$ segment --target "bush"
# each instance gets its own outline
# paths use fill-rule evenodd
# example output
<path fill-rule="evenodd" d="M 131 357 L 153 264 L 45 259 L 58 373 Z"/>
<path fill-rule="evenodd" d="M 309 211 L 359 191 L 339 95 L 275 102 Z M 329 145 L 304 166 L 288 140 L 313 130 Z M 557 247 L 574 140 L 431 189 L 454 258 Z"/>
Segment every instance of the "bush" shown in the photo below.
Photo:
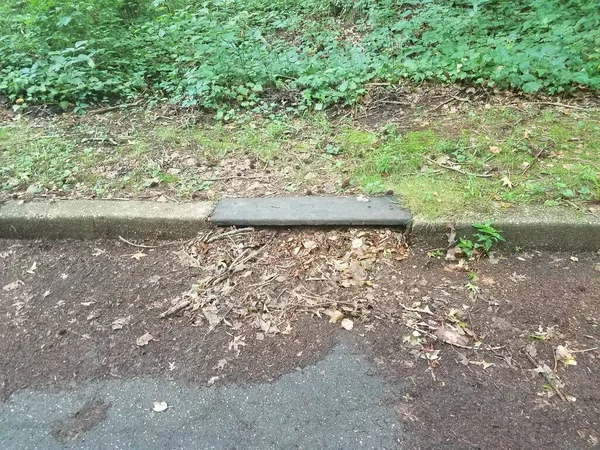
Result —
<path fill-rule="evenodd" d="M 393 82 L 405 78 L 419 82 L 426 80 L 470 83 L 535 92 L 559 93 L 581 87 L 600 89 L 600 7 L 584 0 L 519 0 L 499 2 L 492 0 L 375 0 L 371 1 L 321 0 L 217 0 L 192 3 L 181 0 L 156 0 L 152 3 L 139 0 L 26 0 L 16 3 L 5 0 L 0 5 L 0 25 L 5 32 L 0 39 L 0 92 L 15 102 L 56 104 L 68 108 L 144 95 L 190 105 L 225 110 L 230 103 L 250 109 L 274 98 L 285 98 L 292 107 L 321 109 L 335 103 L 354 104 L 365 92 L 365 83 L 374 80 Z"/>

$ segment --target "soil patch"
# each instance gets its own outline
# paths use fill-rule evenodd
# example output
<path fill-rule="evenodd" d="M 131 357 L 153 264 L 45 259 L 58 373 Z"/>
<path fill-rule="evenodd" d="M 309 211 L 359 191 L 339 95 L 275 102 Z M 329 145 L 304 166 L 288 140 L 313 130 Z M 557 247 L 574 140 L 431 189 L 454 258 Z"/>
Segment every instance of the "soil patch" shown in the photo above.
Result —
<path fill-rule="evenodd" d="M 597 384 L 600 367 L 599 255 L 522 252 L 459 265 L 406 246 L 393 230 L 331 230 L 267 230 L 236 234 L 207 243 L 214 236 L 145 250 L 112 241 L 66 242 L 1 241 L 0 249 L 0 309 L 5 320 L 0 324 L 0 359 L 4 399 L 19 388 L 53 386 L 67 388 L 74 382 L 103 378 L 163 377 L 207 385 L 272 381 L 284 373 L 318 362 L 340 340 L 364 352 L 376 368 L 373 374 L 385 377 L 390 383 L 389 398 L 413 439 L 412 449 L 457 448 L 597 448 L 600 431 L 600 401 Z M 436 337 L 437 329 L 465 330 L 463 344 L 451 345 Z M 565 365 L 557 355 L 559 345 L 571 350 L 577 365 Z M 184 298 L 190 305 L 162 320 L 158 317 Z M 546 377 L 559 383 L 567 401 L 560 398 Z M 339 314 L 353 323 L 352 331 L 342 328 Z M 239 255 L 257 253 L 238 269 Z M 153 337 L 144 346 L 136 343 L 147 332 Z M 535 350 L 535 365 L 523 352 Z M 425 332 L 415 340 L 415 328 Z"/>

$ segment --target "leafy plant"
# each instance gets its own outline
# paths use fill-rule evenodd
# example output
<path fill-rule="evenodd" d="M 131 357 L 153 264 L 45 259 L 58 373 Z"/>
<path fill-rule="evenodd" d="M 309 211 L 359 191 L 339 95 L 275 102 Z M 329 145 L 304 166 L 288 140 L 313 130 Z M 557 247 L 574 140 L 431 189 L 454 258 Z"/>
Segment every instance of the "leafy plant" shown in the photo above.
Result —
<path fill-rule="evenodd" d="M 142 95 L 159 100 L 167 99 L 185 106 L 211 108 L 222 118 L 231 118 L 239 108 L 263 112 L 276 107 L 321 110 L 335 104 L 355 104 L 367 93 L 367 84 L 375 80 L 393 82 L 403 79 L 467 83 L 503 88 L 516 88 L 528 92 L 558 93 L 580 88 L 600 89 L 600 10 L 595 3 L 583 0 L 515 0 L 507 3 L 484 0 L 465 1 L 363 0 L 271 0 L 186 1 L 180 0 L 34 0 L 16 2 L 0 1 L 0 94 L 9 98 L 18 107 L 42 103 L 83 110 L 90 103 L 112 102 Z"/>
<path fill-rule="evenodd" d="M 481 254 L 488 255 L 494 245 L 498 244 L 505 241 L 501 231 L 494 228 L 491 222 L 484 222 L 486 223 L 474 224 L 472 225 L 477 231 L 473 236 L 475 240 L 474 241 L 469 239 L 463 238 L 459 240 L 458 246 L 465 255 L 471 259 L 476 251 Z"/>

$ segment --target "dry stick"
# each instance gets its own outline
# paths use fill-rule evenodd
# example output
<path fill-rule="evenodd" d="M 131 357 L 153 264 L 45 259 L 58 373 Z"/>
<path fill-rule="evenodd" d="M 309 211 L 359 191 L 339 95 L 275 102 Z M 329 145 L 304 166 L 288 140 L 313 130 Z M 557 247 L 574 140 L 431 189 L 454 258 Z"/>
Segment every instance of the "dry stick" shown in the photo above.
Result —
<path fill-rule="evenodd" d="M 213 178 L 201 179 L 198 181 L 224 181 L 232 179 L 258 179 L 267 178 L 264 176 L 258 175 L 256 176 L 231 176 L 219 177 Z"/>
<path fill-rule="evenodd" d="M 600 349 L 600 347 L 591 347 L 593 348 L 589 348 L 580 350 L 572 350 L 571 353 L 581 353 L 598 350 Z"/>
<path fill-rule="evenodd" d="M 568 402 L 568 400 L 563 392 L 555 385 L 554 380 L 545 372 L 541 374 L 543 374 L 547 382 L 553 389 L 557 394 L 563 401 Z M 534 366 L 536 368 L 540 367 L 540 364 L 530 355 L 525 351 L 523 352 L 529 360 Z"/>
<path fill-rule="evenodd" d="M 439 104 L 429 111 L 429 112 L 433 112 L 437 110 L 448 103 L 453 102 L 451 101 L 456 101 L 456 98 L 452 97 L 448 99 Z"/>
<path fill-rule="evenodd" d="M 127 240 L 121 236 L 119 234 L 118 238 L 123 242 L 131 246 L 139 248 L 144 248 L 151 249 L 159 247 L 160 246 L 151 246 L 140 244 L 136 244 Z"/>
<path fill-rule="evenodd" d="M 489 178 L 493 176 L 490 174 L 476 174 L 464 171 L 461 169 L 449 166 L 444 165 L 435 161 L 430 158 L 426 159 L 431 163 L 439 166 L 445 169 L 455 171 L 464 175 L 482 178 Z"/>
<path fill-rule="evenodd" d="M 250 227 L 246 228 L 243 228 L 237 229 L 227 232 L 211 237 L 205 241 L 204 242 L 208 244 L 209 243 L 228 237 L 237 234 L 254 231 L 254 228 Z"/>
<path fill-rule="evenodd" d="M 532 102 L 532 104 L 537 104 L 554 106 L 567 108 L 570 109 L 580 110 L 585 111 L 589 110 L 589 108 L 585 108 L 572 105 L 570 105 L 554 102 Z"/>
<path fill-rule="evenodd" d="M 190 300 L 183 300 L 178 303 L 159 315 L 159 318 L 165 318 L 175 314 L 182 310 L 186 308 L 191 304 Z"/>
<path fill-rule="evenodd" d="M 521 175 L 524 175 L 533 165 L 539 158 L 543 151 L 543 149 L 536 154 L 535 159 L 528 164 L 522 172 Z"/>
<path fill-rule="evenodd" d="M 438 317 L 437 315 L 430 311 L 422 308 L 421 309 L 417 308 L 412 308 L 408 307 L 402 303 L 399 303 L 400 306 L 405 310 L 411 312 L 424 313 L 429 314 L 433 316 Z"/>
<path fill-rule="evenodd" d="M 142 100 L 139 100 L 136 102 L 128 104 L 124 104 L 107 107 L 94 110 L 88 112 L 88 114 L 92 115 L 101 114 L 112 111 L 126 108 L 133 107 L 140 105 L 142 102 Z"/>

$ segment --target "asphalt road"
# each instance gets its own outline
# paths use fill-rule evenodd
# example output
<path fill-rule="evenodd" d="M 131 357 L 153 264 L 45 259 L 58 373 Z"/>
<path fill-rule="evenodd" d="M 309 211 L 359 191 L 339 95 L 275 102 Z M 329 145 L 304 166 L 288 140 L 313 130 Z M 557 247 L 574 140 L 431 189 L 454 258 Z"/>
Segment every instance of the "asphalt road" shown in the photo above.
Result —
<path fill-rule="evenodd" d="M 215 387 L 195 387 L 182 382 L 161 381 L 156 379 L 114 380 L 89 383 L 64 391 L 54 389 L 38 391 L 23 391 L 15 394 L 5 403 L 0 403 L 0 433 L 3 449 L 205 449 L 393 449 L 402 448 L 403 431 L 391 403 L 386 401 L 386 383 L 370 373 L 372 367 L 346 345 L 338 345 L 327 357 L 314 365 L 283 376 L 273 383 Z M 162 412 L 153 412 L 153 405 L 155 401 L 168 403 L 169 408 Z"/>

